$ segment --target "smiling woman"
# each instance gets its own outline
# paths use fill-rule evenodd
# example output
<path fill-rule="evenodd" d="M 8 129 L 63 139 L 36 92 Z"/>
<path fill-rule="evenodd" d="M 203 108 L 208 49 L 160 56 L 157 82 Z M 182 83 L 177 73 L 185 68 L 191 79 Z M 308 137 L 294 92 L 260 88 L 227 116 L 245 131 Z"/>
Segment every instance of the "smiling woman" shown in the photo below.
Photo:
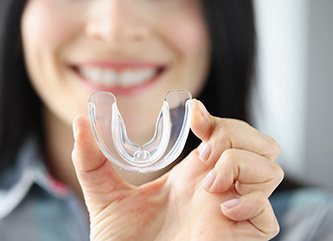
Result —
<path fill-rule="evenodd" d="M 65 0 L 1 0 L 0 5 L 0 99 L 0 240 L 89 240 L 105 240 L 206 240 L 267 240 L 276 235 L 279 228 L 269 197 L 282 180 L 283 172 L 275 162 L 279 154 L 278 144 L 271 138 L 259 132 L 248 124 L 247 99 L 252 77 L 255 48 L 254 18 L 251 0 L 216 0 L 200 1 L 187 0 L 155 1 L 105 0 L 87 1 Z M 88 98 L 94 91 L 112 91 L 116 96 L 129 137 L 136 143 L 146 143 L 155 131 L 155 122 L 165 93 L 171 89 L 186 89 L 203 102 L 193 99 L 191 128 L 193 132 L 177 164 L 154 173 L 140 174 L 127 172 L 112 165 L 99 150 L 86 117 Z"/>
<path fill-rule="evenodd" d="M 86 104 L 89 94 L 93 91 L 110 91 L 117 95 L 120 107 L 127 110 L 124 118 L 127 125 L 129 134 L 134 139 L 141 141 L 151 135 L 154 120 L 160 108 L 160 102 L 153 101 L 164 96 L 168 89 L 183 88 L 196 95 L 202 87 L 207 70 L 209 55 L 208 37 L 199 1 L 194 2 L 187 7 L 162 18 L 155 16 L 148 15 L 139 2 L 135 9 L 128 6 L 129 1 L 41 1 L 36 0 L 28 2 L 22 17 L 22 38 L 26 61 L 30 78 L 34 87 L 45 104 L 65 122 L 71 123 L 74 116 L 86 112 Z M 137 126 L 149 126 L 144 132 L 136 132 Z M 130 101 L 122 101 L 130 96 Z M 72 12 L 81 12 L 73 16 Z M 60 28 L 62 31 L 53 31 Z M 137 118 L 144 115 L 146 118 Z"/>

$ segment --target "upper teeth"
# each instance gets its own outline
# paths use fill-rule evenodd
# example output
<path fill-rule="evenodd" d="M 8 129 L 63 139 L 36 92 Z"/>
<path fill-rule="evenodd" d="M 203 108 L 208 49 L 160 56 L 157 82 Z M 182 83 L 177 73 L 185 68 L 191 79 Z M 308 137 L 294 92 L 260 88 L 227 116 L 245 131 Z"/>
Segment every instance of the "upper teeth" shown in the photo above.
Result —
<path fill-rule="evenodd" d="M 116 85 L 122 87 L 127 87 L 144 83 L 144 82 L 148 81 L 155 76 L 157 71 L 156 68 L 135 69 L 129 70 L 120 71 L 116 71 L 109 69 L 105 69 L 90 67 L 80 68 L 79 71 L 80 73 L 85 79 L 97 84 L 110 85 L 114 86 Z"/>

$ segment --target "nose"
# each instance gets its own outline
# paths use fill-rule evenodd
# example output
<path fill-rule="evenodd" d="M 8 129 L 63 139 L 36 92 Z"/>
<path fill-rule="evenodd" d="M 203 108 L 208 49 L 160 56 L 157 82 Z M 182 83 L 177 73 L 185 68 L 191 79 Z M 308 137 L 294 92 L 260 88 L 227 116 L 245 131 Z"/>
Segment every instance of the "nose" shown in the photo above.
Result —
<path fill-rule="evenodd" d="M 120 0 L 97 0 L 92 2 L 92 6 L 90 7 L 86 25 L 86 33 L 90 36 L 100 40 L 107 41 L 120 41 L 124 42 L 131 41 L 137 41 L 141 40 L 146 37 L 149 33 L 149 27 L 143 20 L 142 12 L 134 6 L 136 1 Z"/>

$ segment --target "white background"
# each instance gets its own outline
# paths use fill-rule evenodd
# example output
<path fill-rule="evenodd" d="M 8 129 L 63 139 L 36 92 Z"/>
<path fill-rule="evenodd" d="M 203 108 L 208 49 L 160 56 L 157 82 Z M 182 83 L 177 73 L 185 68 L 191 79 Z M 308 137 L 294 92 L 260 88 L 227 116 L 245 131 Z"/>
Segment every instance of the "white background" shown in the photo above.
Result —
<path fill-rule="evenodd" d="M 258 60 L 258 76 L 259 85 L 255 92 L 256 97 L 253 102 L 253 107 L 256 118 L 257 127 L 272 136 L 279 141 L 282 149 L 282 154 L 279 161 L 289 175 L 306 179 L 333 189 L 333 47 L 333 0 L 255 0 L 257 19 L 257 26 L 259 47 Z"/>

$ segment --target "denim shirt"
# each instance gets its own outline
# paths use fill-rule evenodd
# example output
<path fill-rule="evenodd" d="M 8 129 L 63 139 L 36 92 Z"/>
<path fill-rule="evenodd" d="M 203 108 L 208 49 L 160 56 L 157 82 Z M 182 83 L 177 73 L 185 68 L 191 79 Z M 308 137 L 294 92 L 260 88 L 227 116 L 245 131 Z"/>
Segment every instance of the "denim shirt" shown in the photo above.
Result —
<path fill-rule="evenodd" d="M 17 166 L 10 170 L 0 177 L 0 241 L 17 241 L 21 240 L 30 241 L 89 241 L 89 223 L 87 211 L 74 194 L 68 187 L 52 178 L 43 164 L 39 148 L 34 140 L 30 139 L 22 148 L 18 156 Z"/>
<path fill-rule="evenodd" d="M 0 241 L 16 241 L 20 240 L 31 241 L 89 241 L 89 228 L 88 215 L 85 208 L 70 189 L 50 176 L 43 164 L 38 145 L 31 138 L 21 149 L 18 158 L 17 166 L 7 171 L 0 179 Z M 319 189 L 303 189 L 296 191 L 273 194 L 270 200 L 281 227 L 280 233 L 273 241 L 333 241 L 333 198 L 331 194 Z"/>

